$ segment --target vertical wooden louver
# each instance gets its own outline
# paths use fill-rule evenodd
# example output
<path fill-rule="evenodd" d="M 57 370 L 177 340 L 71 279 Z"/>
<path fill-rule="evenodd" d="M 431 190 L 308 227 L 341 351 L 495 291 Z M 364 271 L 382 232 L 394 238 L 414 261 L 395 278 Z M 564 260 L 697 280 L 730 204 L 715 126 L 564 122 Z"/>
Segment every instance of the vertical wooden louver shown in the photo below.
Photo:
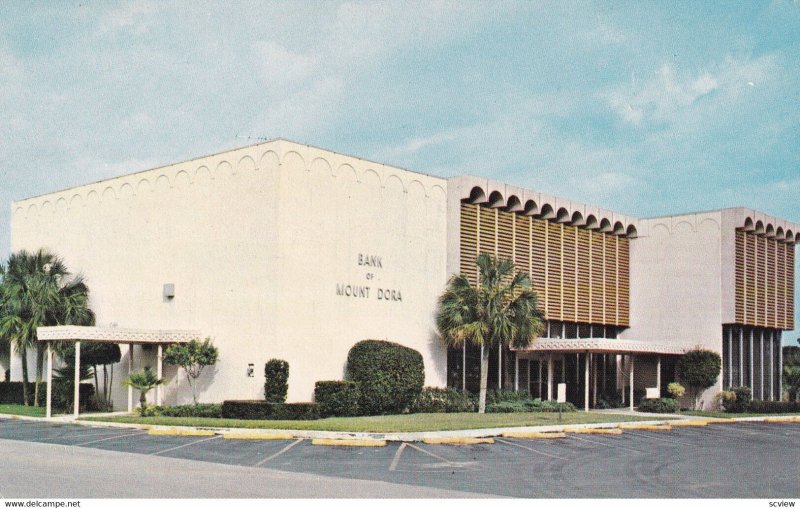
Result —
<path fill-rule="evenodd" d="M 617 236 L 469 203 L 462 203 L 460 225 L 461 258 L 460 263 L 461 272 L 477 282 L 476 256 L 481 252 L 513 260 L 517 269 L 529 274 L 532 286 L 548 319 L 561 321 L 629 326 L 629 239 Z"/>
<path fill-rule="evenodd" d="M 788 330 L 794 328 L 794 245 L 774 238 L 770 238 L 740 229 L 736 231 L 735 248 L 735 319 L 738 324 Z"/>

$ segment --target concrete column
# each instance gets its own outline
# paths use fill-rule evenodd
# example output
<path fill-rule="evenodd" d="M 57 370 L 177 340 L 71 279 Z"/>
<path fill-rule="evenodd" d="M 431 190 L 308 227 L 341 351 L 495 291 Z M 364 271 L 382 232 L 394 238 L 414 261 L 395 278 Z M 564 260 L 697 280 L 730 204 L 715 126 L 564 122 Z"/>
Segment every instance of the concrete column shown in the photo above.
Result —
<path fill-rule="evenodd" d="M 584 375 L 584 391 L 585 411 L 588 412 L 589 410 L 589 373 L 590 353 L 587 351 L 584 355 L 585 370 Z"/>
<path fill-rule="evenodd" d="M 462 391 L 466 393 L 466 340 L 462 346 Z"/>
<path fill-rule="evenodd" d="M 554 367 L 553 358 L 552 354 L 548 354 L 548 381 L 547 396 L 547 400 L 553 400 L 553 387 Z"/>
<path fill-rule="evenodd" d="M 515 362 L 515 377 L 514 381 L 515 391 L 519 392 L 519 362 L 518 353 L 514 352 Z"/>
<path fill-rule="evenodd" d="M 163 370 L 163 345 L 158 343 L 157 350 L 157 378 L 162 380 Z M 156 388 L 156 405 L 162 405 L 162 384 L 158 384 Z"/>
<path fill-rule="evenodd" d="M 620 372 L 617 377 L 621 382 L 620 393 L 621 391 L 621 401 L 624 407 L 626 401 L 625 380 L 626 366 L 625 359 L 625 355 L 619 355 L 619 368 Z"/>
<path fill-rule="evenodd" d="M 597 403 L 597 373 L 598 363 L 597 358 L 591 355 L 592 361 L 592 375 L 593 397 L 593 407 L 596 407 Z"/>
<path fill-rule="evenodd" d="M 502 390 L 504 388 L 502 382 L 502 355 L 503 353 L 502 349 L 502 345 L 498 345 L 498 383 L 497 388 L 498 390 Z"/>
<path fill-rule="evenodd" d="M 75 341 L 75 361 L 74 384 L 74 415 L 75 417 L 79 416 L 79 407 L 80 399 L 79 395 L 80 383 L 80 341 Z"/>
<path fill-rule="evenodd" d="M 50 341 L 48 342 L 47 349 L 47 389 L 46 414 L 46 418 L 52 418 L 52 392 L 53 370 L 53 355 Z"/>
<path fill-rule="evenodd" d="M 659 354 L 657 357 L 656 384 L 656 385 L 659 395 L 660 398 L 661 396 L 661 357 Z"/>
<path fill-rule="evenodd" d="M 630 393 L 630 408 L 632 412 L 634 409 L 634 356 L 632 353 L 630 356 L 630 366 L 629 381 L 630 385 L 629 387 Z"/>
<path fill-rule="evenodd" d="M 130 377 L 133 371 L 133 344 L 128 344 L 128 358 L 129 356 L 128 365 L 128 376 Z M 133 412 L 133 390 L 132 386 L 128 385 L 128 412 Z"/>

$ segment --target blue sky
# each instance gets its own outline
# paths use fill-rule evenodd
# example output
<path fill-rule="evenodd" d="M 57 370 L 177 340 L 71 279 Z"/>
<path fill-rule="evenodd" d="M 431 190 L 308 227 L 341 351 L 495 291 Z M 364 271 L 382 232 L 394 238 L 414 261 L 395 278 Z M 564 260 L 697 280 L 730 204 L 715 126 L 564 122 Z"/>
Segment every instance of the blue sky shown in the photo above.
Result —
<path fill-rule="evenodd" d="M 577 2 L 168 2 L 5 2 L 0 5 L 0 173 L 0 257 L 8 252 L 10 201 L 279 136 L 435 175 L 477 174 L 639 216 L 648 216 L 744 205 L 800 223 L 800 16 L 800 1 L 764 2 Z"/>

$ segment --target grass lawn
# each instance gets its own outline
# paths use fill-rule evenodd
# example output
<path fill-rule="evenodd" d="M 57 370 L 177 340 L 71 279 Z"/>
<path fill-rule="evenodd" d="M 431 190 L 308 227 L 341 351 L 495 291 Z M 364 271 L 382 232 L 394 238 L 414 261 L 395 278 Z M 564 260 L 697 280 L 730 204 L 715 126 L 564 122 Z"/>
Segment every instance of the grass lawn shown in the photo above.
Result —
<path fill-rule="evenodd" d="M 307 421 L 261 420 L 243 420 L 210 418 L 121 416 L 115 417 L 86 417 L 82 420 L 158 425 L 268 429 L 307 430 L 390 433 L 388 432 L 410 432 L 527 426 L 554 425 L 558 424 L 605 423 L 628 421 L 640 421 L 653 419 L 648 417 L 579 412 L 563 413 L 562 423 L 557 413 L 494 413 L 488 414 L 466 413 L 439 413 L 364 417 L 330 418 Z"/>
<path fill-rule="evenodd" d="M 800 416 L 800 413 L 744 413 L 728 413 L 720 411 L 685 410 L 680 413 L 681 415 L 694 416 L 718 418 L 728 418 L 751 417 L 789 416 Z"/>
<path fill-rule="evenodd" d="M 45 417 L 46 407 L 37 407 L 14 404 L 0 404 L 0 414 L 5 414 L 26 416 L 41 417 Z"/>

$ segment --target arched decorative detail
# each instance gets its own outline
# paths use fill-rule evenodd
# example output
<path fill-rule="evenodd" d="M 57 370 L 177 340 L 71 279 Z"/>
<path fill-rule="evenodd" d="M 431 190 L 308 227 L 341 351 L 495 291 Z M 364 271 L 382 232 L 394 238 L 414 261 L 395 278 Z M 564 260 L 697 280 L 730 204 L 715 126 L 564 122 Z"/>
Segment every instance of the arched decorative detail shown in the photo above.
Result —
<path fill-rule="evenodd" d="M 92 205 L 100 202 L 100 197 L 98 193 L 94 190 L 91 190 L 87 195 L 87 203 Z"/>
<path fill-rule="evenodd" d="M 759 221 L 756 222 L 755 227 L 755 234 L 760 235 L 764 235 L 765 233 L 765 228 L 763 222 L 759 220 Z"/>
<path fill-rule="evenodd" d="M 400 178 L 396 175 L 392 174 L 386 180 L 384 184 L 384 188 L 389 191 L 394 191 L 400 193 L 406 192 L 405 186 Z"/>
<path fill-rule="evenodd" d="M 132 184 L 125 182 L 120 188 L 119 192 L 119 196 L 124 199 L 128 199 L 132 197 L 135 193 Z"/>
<path fill-rule="evenodd" d="M 197 168 L 195 172 L 195 177 L 194 181 L 201 183 L 206 182 L 211 179 L 211 172 L 207 166 L 204 165 Z"/>
<path fill-rule="evenodd" d="M 117 196 L 116 197 L 116 192 L 111 186 L 105 188 L 102 194 L 102 200 L 103 202 L 116 200 Z"/>
<path fill-rule="evenodd" d="M 610 220 L 606 218 L 603 218 L 600 222 L 599 231 L 602 232 L 611 232 L 612 230 L 612 226 Z"/>
<path fill-rule="evenodd" d="M 306 170 L 307 168 L 305 160 L 298 152 L 294 151 L 289 151 L 283 155 L 282 165 L 292 169 L 293 170 Z"/>
<path fill-rule="evenodd" d="M 776 231 L 776 239 L 780 241 L 786 240 L 785 239 L 785 233 L 784 229 L 780 226 L 779 226 Z"/>
<path fill-rule="evenodd" d="M 766 236 L 769 238 L 775 238 L 775 230 L 773 225 L 771 224 L 767 224 L 766 229 Z"/>
<path fill-rule="evenodd" d="M 585 223 L 583 216 L 579 211 L 575 211 L 572 215 L 570 221 L 570 225 L 575 226 L 583 226 Z"/>
<path fill-rule="evenodd" d="M 552 206 L 549 204 L 544 204 L 541 208 L 540 217 L 543 219 L 547 219 L 547 220 L 555 218 L 555 213 Z"/>
<path fill-rule="evenodd" d="M 481 204 L 487 202 L 485 191 L 480 187 L 476 186 L 471 189 L 469 197 L 467 199 L 468 202 L 472 204 Z"/>
<path fill-rule="evenodd" d="M 755 230 L 753 219 L 749 217 L 745 218 L 745 222 L 743 227 L 744 231 L 746 231 L 751 232 Z"/>
<path fill-rule="evenodd" d="M 186 171 L 180 171 L 175 175 L 174 182 L 175 187 L 180 189 L 188 187 L 191 183 L 191 179 L 189 175 Z"/>
<path fill-rule="evenodd" d="M 274 151 L 268 150 L 262 154 L 259 160 L 259 168 L 264 171 L 274 171 L 278 168 L 280 161 L 278 154 Z"/>
<path fill-rule="evenodd" d="M 70 208 L 77 208 L 83 205 L 83 199 L 81 195 L 79 194 L 75 194 L 71 197 L 69 205 Z"/>
<path fill-rule="evenodd" d="M 138 182 L 137 187 L 137 194 L 141 194 L 145 193 L 153 191 L 152 190 L 152 186 L 149 180 L 145 179 L 143 179 Z"/>
<path fill-rule="evenodd" d="M 502 194 L 498 191 L 493 191 L 489 196 L 488 202 L 488 206 L 492 208 L 496 208 L 504 206 L 504 199 Z"/>
<path fill-rule="evenodd" d="M 251 156 L 245 154 L 238 162 L 237 172 L 244 173 L 253 171 L 257 170 L 255 162 Z"/>
<path fill-rule="evenodd" d="M 67 202 L 65 198 L 61 197 L 56 201 L 56 205 L 55 207 L 56 211 L 61 212 L 67 209 Z"/>
<path fill-rule="evenodd" d="M 520 200 L 518 196 L 512 195 L 508 197 L 506 203 L 505 210 L 509 212 L 518 212 L 524 210 Z"/>
<path fill-rule="evenodd" d="M 563 208 L 559 208 L 555 218 L 556 223 L 566 223 L 570 222 L 571 218 L 569 213 L 567 209 L 562 207 Z"/>
<path fill-rule="evenodd" d="M 170 188 L 171 184 L 169 178 L 165 175 L 161 174 L 156 180 L 155 185 L 155 189 L 160 191 L 164 191 Z M 226 163 L 228 167 L 228 169 L 231 165 L 226 162 Z"/>
<path fill-rule="evenodd" d="M 215 169 L 215 177 L 218 178 L 225 176 L 228 176 L 232 174 L 232 168 L 230 163 L 225 160 L 221 160 L 217 165 Z"/>
<path fill-rule="evenodd" d="M 432 199 L 440 201 L 445 201 L 446 197 L 446 192 L 442 186 L 438 185 L 433 185 L 430 190 L 429 194 Z"/>
<path fill-rule="evenodd" d="M 590 230 L 594 230 L 599 228 L 599 223 L 597 219 L 594 215 L 591 214 L 587 216 L 585 224 L 585 228 Z"/>
<path fill-rule="evenodd" d="M 524 206 L 523 214 L 530 216 L 537 215 L 539 211 L 536 202 L 532 200 L 527 200 Z"/>
<path fill-rule="evenodd" d="M 27 212 L 27 216 L 30 217 L 34 216 L 37 213 L 38 209 L 36 204 L 32 204 L 28 206 Z"/>
<path fill-rule="evenodd" d="M 789 243 L 794 243 L 795 241 L 796 240 L 792 231 L 787 229 L 786 234 L 786 242 Z"/>
<path fill-rule="evenodd" d="M 409 195 L 414 195 L 415 197 L 419 197 L 423 198 L 428 197 L 424 185 L 418 180 L 412 180 L 408 185 L 408 191 Z"/>
<path fill-rule="evenodd" d="M 626 235 L 629 239 L 633 239 L 638 237 L 638 233 L 636 227 L 632 224 L 628 226 L 626 231 Z"/>
<path fill-rule="evenodd" d="M 359 179 L 355 169 L 349 164 L 344 163 L 338 166 L 335 173 L 335 177 L 341 179 L 345 181 L 350 181 L 355 182 Z"/>
<path fill-rule="evenodd" d="M 54 208 L 52 204 L 48 199 L 41 204 L 40 213 L 42 215 L 49 213 L 54 213 Z"/>
<path fill-rule="evenodd" d="M 613 230 L 613 234 L 616 235 L 624 235 L 625 233 L 625 228 L 622 222 L 618 221 L 614 224 Z"/>
<path fill-rule="evenodd" d="M 15 209 L 14 216 L 16 218 L 20 218 L 24 217 L 24 213 L 25 213 L 24 209 L 22 207 L 18 207 Z"/>
<path fill-rule="evenodd" d="M 333 177 L 333 171 L 331 167 L 329 162 L 324 158 L 318 157 L 313 160 L 309 166 L 309 170 L 312 174 L 320 176 Z"/>
<path fill-rule="evenodd" d="M 359 181 L 367 186 L 379 188 L 381 185 L 381 180 L 379 175 L 375 170 L 369 169 L 362 173 L 361 177 Z"/>

